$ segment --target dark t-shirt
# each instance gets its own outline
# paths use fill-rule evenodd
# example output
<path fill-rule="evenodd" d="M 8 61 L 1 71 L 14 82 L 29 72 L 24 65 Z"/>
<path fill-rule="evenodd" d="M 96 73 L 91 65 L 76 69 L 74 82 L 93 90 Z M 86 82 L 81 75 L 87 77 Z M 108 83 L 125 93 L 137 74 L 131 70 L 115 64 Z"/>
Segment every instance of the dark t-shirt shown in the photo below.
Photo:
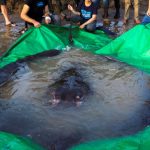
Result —
<path fill-rule="evenodd" d="M 0 5 L 6 5 L 6 0 L 0 0 Z"/>
<path fill-rule="evenodd" d="M 87 7 L 87 5 L 86 7 L 84 1 L 81 1 L 78 6 L 78 8 L 77 8 L 80 13 L 81 18 L 83 19 L 82 22 L 85 22 L 91 18 L 92 18 L 93 13 L 94 14 L 97 14 L 97 8 L 94 4 L 93 2 L 90 6 Z"/>
<path fill-rule="evenodd" d="M 42 21 L 42 17 L 44 12 L 45 6 L 48 5 L 48 0 L 25 0 L 25 4 L 27 4 L 30 8 L 28 13 L 27 14 L 29 17 L 35 19 L 37 21 L 41 22 Z"/>

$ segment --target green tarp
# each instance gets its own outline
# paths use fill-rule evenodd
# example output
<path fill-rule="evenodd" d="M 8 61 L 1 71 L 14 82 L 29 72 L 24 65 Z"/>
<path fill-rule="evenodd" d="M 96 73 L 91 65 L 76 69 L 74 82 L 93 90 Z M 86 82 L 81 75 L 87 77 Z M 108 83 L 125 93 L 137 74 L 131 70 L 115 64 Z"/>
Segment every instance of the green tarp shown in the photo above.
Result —
<path fill-rule="evenodd" d="M 73 46 L 84 50 L 89 51 L 95 54 L 105 55 L 113 57 L 119 60 L 134 66 L 138 68 L 147 72 L 150 72 L 150 35 L 150 24 L 145 26 L 141 25 L 136 26 L 130 30 L 114 40 L 114 41 L 101 31 L 97 31 L 95 34 L 91 33 L 81 30 L 77 27 L 72 27 Z M 63 50 L 69 43 L 69 28 L 65 27 L 61 27 L 52 25 L 43 25 L 39 28 L 32 28 L 20 37 L 8 50 L 0 59 L 0 69 L 7 65 L 21 59 L 46 51 L 54 49 Z"/>
<path fill-rule="evenodd" d="M 150 127 L 146 127 L 144 131 L 142 131 L 137 134 L 129 136 L 116 138 L 100 140 L 93 141 L 84 143 L 73 147 L 68 150 L 149 150 L 150 148 Z M 18 136 L 8 133 L 4 132 L 0 132 L 0 150 L 45 150 L 42 147 L 34 143 L 30 140 L 29 139 Z"/>
<path fill-rule="evenodd" d="M 143 25 L 138 25 L 133 28 L 127 32 L 123 34 L 101 49 L 95 52 L 97 54 L 110 56 L 134 66 L 149 73 L 150 73 L 150 24 L 149 24 L 145 26 Z"/>
<path fill-rule="evenodd" d="M 45 149 L 40 146 L 34 143 L 30 140 L 29 139 L 18 136 L 8 133 L 4 132 L 0 132 L 0 150 L 43 150 Z"/>
<path fill-rule="evenodd" d="M 144 131 L 138 133 L 138 134 L 125 137 L 115 138 L 102 140 L 98 140 L 85 143 L 81 144 L 70 149 L 68 150 L 150 150 L 150 127 L 146 127 Z"/>
<path fill-rule="evenodd" d="M 19 38 L 8 50 L 0 59 L 0 68 L 2 68 L 7 65 L 9 64 L 25 58 L 29 56 L 35 55 L 42 52 L 54 49 L 61 50 L 63 50 L 68 44 L 69 46 L 69 28 L 67 27 L 63 27 L 51 25 L 43 25 L 39 28 L 35 28 L 33 27 L 30 29 Z M 89 33 L 83 30 L 81 30 L 77 27 L 73 27 L 72 29 L 73 45 L 74 46 L 78 48 L 84 49 L 84 50 L 93 52 L 103 47 L 112 40 L 105 34 L 101 31 L 97 31 L 95 34 Z"/>

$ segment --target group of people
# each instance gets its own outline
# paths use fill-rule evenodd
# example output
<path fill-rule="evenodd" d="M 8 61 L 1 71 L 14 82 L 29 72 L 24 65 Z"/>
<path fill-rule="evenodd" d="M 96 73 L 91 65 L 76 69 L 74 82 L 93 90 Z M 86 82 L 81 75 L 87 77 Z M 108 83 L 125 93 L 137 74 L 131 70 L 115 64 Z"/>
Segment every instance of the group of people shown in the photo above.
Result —
<path fill-rule="evenodd" d="M 44 18 L 46 24 L 48 24 L 52 23 L 60 25 L 61 23 L 61 17 L 57 14 L 52 13 L 49 11 L 50 1 L 48 0 L 25 0 L 22 11 L 21 12 L 21 17 L 25 22 L 26 27 L 31 26 L 39 27 L 40 26 L 43 19 Z M 69 4 L 68 3 L 67 9 L 73 14 L 68 16 L 66 14 L 64 18 L 67 18 L 73 21 L 78 23 L 80 28 L 83 29 L 83 28 L 87 30 L 88 31 L 92 32 L 96 30 L 96 24 L 98 9 L 100 4 L 100 0 L 75 0 L 76 6 L 76 8 Z M 6 5 L 6 0 L 0 0 L 1 10 L 5 20 L 5 24 L 8 25 L 13 25 L 9 18 Z M 135 24 L 137 24 L 141 23 L 139 17 L 139 0 L 134 0 L 134 20 Z M 128 21 L 129 17 L 129 11 L 131 3 L 131 0 L 125 0 L 125 6 L 124 17 L 123 21 L 125 25 Z M 114 0 L 115 8 L 116 12 L 115 13 L 114 18 L 117 19 L 120 17 L 120 0 Z M 103 18 L 108 18 L 108 16 L 109 0 L 103 0 L 104 11 Z M 143 23 L 149 23 L 150 21 L 150 0 L 149 1 L 149 5 L 147 13 L 143 19 Z"/>

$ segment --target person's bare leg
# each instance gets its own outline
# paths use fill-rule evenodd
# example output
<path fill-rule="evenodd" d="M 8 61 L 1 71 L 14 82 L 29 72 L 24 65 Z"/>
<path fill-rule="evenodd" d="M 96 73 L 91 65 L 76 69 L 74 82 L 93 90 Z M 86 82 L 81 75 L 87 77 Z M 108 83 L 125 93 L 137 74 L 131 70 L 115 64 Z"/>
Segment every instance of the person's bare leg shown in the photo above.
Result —
<path fill-rule="evenodd" d="M 11 23 L 10 19 L 9 18 L 7 9 L 6 5 L 1 5 L 1 11 L 3 15 L 5 20 L 5 24 L 7 25 Z"/>

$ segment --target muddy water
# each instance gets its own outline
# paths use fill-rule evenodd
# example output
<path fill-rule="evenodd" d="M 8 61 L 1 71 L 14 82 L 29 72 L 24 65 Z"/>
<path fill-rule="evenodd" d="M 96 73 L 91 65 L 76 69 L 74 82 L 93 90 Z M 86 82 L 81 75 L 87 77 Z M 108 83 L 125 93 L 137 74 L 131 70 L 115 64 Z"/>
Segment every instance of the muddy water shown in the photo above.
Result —
<path fill-rule="evenodd" d="M 149 121 L 150 109 L 149 105 L 150 97 L 150 79 L 149 75 L 123 63 L 109 60 L 103 57 L 94 55 L 77 49 L 71 49 L 59 55 L 52 58 L 43 58 L 21 64 L 22 66 L 9 82 L 0 88 L 0 130 L 29 137 L 40 144 L 47 149 L 51 149 L 53 144 L 57 150 L 64 150 L 75 144 L 90 140 L 94 140 L 100 138 L 106 138 L 127 135 L 136 133 L 150 123 Z M 76 68 L 82 76 L 85 82 L 89 85 L 91 90 L 81 106 L 78 107 L 74 106 L 58 105 L 60 106 L 52 106 L 49 102 L 52 98 L 49 93 L 49 86 L 53 84 L 58 78 L 61 78 L 61 74 L 70 68 Z M 1 41 L 2 45 L 0 50 L 7 49 L 10 44 L 19 36 L 15 28 L 8 32 L 8 36 L 2 36 L 6 34 L 6 31 L 1 31 Z M 118 30 L 121 34 L 123 27 Z"/>

